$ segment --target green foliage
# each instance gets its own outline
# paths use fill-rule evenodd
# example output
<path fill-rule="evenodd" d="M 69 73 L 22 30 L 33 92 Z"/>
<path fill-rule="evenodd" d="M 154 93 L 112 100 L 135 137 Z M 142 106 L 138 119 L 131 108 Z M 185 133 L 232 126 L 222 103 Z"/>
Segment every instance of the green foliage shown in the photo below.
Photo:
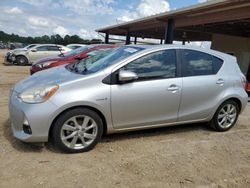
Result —
<path fill-rule="evenodd" d="M 99 39 L 95 39 L 89 40 L 80 38 L 78 35 L 71 35 L 73 36 L 67 35 L 63 38 L 58 34 L 49 36 L 47 35 L 45 35 L 37 37 L 24 37 L 14 34 L 8 34 L 2 31 L 0 31 L 0 41 L 5 42 L 3 43 L 12 42 L 18 42 L 27 44 L 36 43 L 42 44 L 47 43 L 52 43 L 64 45 L 75 43 L 80 44 L 95 44 L 103 42 Z"/>

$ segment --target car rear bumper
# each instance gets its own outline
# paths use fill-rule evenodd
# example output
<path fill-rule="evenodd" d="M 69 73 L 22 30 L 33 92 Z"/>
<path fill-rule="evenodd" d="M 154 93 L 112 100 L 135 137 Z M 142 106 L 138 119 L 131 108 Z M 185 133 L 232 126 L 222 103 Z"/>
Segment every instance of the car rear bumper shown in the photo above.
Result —
<path fill-rule="evenodd" d="M 11 128 L 14 136 L 15 137 L 20 140 L 26 142 L 46 142 L 48 141 L 49 129 L 52 122 L 51 119 L 51 114 L 53 114 L 56 110 L 56 106 L 50 102 L 48 101 L 38 104 L 28 104 L 21 101 L 22 100 L 18 98 L 18 93 L 14 91 L 10 93 L 9 108 L 11 124 Z M 30 127 L 31 132 L 27 133 L 26 126 Z"/>

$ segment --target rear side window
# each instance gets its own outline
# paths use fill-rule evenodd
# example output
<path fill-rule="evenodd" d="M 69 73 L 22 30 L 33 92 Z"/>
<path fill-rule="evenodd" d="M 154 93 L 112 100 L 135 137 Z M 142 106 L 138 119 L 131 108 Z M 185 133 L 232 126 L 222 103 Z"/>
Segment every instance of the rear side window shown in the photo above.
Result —
<path fill-rule="evenodd" d="M 201 52 L 192 50 L 184 50 L 184 57 L 183 70 L 184 76 L 194 76 L 211 75 L 215 74 L 218 72 L 222 65 L 223 61 L 218 58 L 206 53 Z"/>
<path fill-rule="evenodd" d="M 59 51 L 59 48 L 56 46 L 50 46 L 48 47 L 49 51 Z"/>
<path fill-rule="evenodd" d="M 48 46 L 39 46 L 41 47 L 37 47 L 37 51 L 48 51 Z"/>
<path fill-rule="evenodd" d="M 219 71 L 223 64 L 223 60 L 220 59 L 214 56 L 213 57 L 213 64 L 214 74 L 217 74 L 218 70 Z"/>

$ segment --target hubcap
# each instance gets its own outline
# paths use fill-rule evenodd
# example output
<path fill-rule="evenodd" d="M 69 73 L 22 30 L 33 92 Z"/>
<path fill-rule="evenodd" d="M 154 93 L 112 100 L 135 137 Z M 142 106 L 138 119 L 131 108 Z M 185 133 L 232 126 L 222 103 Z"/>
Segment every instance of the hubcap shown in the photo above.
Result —
<path fill-rule="evenodd" d="M 226 105 L 222 107 L 218 115 L 218 120 L 217 118 L 218 123 L 221 128 L 227 128 L 233 125 L 235 121 L 237 115 L 237 111 L 235 106 L 232 104 L 226 104 Z"/>
<path fill-rule="evenodd" d="M 82 149 L 88 146 L 96 139 L 97 133 L 97 125 L 95 121 L 90 117 L 85 115 L 78 115 L 80 116 L 76 116 L 72 117 L 65 122 L 62 127 L 61 132 L 61 139 L 64 144 L 68 147 L 72 149 Z"/>

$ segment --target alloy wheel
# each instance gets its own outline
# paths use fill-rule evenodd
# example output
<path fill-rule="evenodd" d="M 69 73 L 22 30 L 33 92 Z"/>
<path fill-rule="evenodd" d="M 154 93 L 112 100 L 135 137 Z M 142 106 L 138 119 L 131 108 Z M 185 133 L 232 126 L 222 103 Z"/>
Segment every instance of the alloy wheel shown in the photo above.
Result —
<path fill-rule="evenodd" d="M 233 125 L 236 119 L 237 115 L 237 108 L 232 104 L 225 104 L 221 109 L 219 112 L 217 120 L 219 126 L 224 129 L 228 128 Z"/>
<path fill-rule="evenodd" d="M 86 115 L 77 115 L 79 116 L 74 116 L 67 120 L 63 125 L 61 129 L 61 133 L 60 136 L 62 141 L 64 145 L 71 149 L 82 149 L 87 147 L 88 146 L 96 139 L 98 130 L 97 123 L 90 117 Z"/>

